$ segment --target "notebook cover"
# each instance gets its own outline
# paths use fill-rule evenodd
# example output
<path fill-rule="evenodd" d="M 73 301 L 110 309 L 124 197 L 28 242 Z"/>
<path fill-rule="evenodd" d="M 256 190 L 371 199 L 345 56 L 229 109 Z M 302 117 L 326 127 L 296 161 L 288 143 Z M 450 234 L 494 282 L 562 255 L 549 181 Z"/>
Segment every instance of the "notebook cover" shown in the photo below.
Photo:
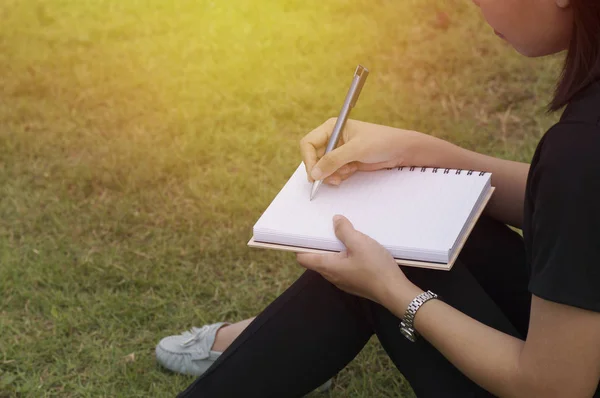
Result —
<path fill-rule="evenodd" d="M 459 243 L 453 257 L 452 257 L 448 263 L 439 263 L 419 261 L 403 259 L 395 259 L 399 265 L 448 271 L 451 269 L 471 232 L 495 190 L 495 187 L 491 187 L 487 195 L 482 201 L 464 235 L 462 240 Z M 295 252 L 298 253 L 331 253 L 332 251 L 285 245 L 260 242 L 255 241 L 253 236 L 248 243 L 248 247 L 272 249 Z"/>

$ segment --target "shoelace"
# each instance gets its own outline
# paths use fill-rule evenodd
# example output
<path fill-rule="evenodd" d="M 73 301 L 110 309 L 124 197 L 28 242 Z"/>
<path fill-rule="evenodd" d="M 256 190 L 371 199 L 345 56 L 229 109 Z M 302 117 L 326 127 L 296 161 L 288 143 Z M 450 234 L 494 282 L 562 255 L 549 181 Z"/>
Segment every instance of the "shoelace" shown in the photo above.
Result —
<path fill-rule="evenodd" d="M 192 329 L 188 332 L 192 335 L 189 339 L 180 344 L 183 348 L 190 345 L 205 337 L 205 336 L 209 329 L 208 325 L 206 325 L 201 328 L 196 330 Z"/>

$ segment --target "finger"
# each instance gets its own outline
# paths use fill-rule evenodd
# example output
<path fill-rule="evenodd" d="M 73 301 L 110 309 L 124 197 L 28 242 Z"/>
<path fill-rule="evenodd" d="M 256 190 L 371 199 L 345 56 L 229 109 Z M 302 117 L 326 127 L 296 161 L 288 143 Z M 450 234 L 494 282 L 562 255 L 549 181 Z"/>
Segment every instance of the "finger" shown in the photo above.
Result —
<path fill-rule="evenodd" d="M 343 166 L 356 160 L 359 154 L 360 146 L 352 141 L 351 141 L 342 145 L 330 152 L 324 155 L 312 168 L 311 175 L 313 179 L 323 179 L 330 175 Z"/>
<path fill-rule="evenodd" d="M 322 181 L 327 184 L 336 186 L 340 185 L 343 179 L 341 175 L 337 173 L 334 173 Z"/>
<path fill-rule="evenodd" d="M 335 172 L 328 177 L 323 180 L 324 183 L 336 186 L 340 185 L 342 181 L 346 180 L 349 177 L 356 172 L 358 166 L 354 163 L 356 162 L 352 162 L 343 166 Z"/>
<path fill-rule="evenodd" d="M 358 167 L 354 165 L 355 161 L 343 167 L 331 176 L 340 177 L 339 178 L 339 180 L 337 180 L 331 183 L 333 185 L 339 185 L 353 175 L 358 169 Z M 347 166 L 351 166 L 346 169 L 345 170 L 343 169 Z M 329 178 L 328 179 L 332 177 L 327 177 Z"/>
<path fill-rule="evenodd" d="M 317 158 L 320 159 L 325 153 L 326 147 L 319 147 L 321 148 L 317 148 Z"/>
<path fill-rule="evenodd" d="M 338 170 L 338 172 L 342 178 L 352 175 L 358 170 L 358 162 L 350 162 Z"/>
<path fill-rule="evenodd" d="M 309 181 L 313 181 L 311 174 L 312 169 L 317 162 L 319 156 L 321 156 L 324 152 L 335 123 L 335 119 L 330 119 L 303 137 L 300 142 L 300 148 L 303 161 L 305 165 Z"/>
<path fill-rule="evenodd" d="M 341 286 L 343 283 L 343 278 L 341 277 L 348 268 L 348 256 L 346 250 L 339 253 L 323 254 L 324 255 L 305 253 L 297 253 L 297 258 L 300 265 L 307 269 L 318 273 L 330 282 L 337 286 Z"/>
<path fill-rule="evenodd" d="M 346 164 L 337 170 L 336 173 L 340 175 L 344 175 L 352 173 L 355 171 L 356 171 L 357 165 L 356 167 L 355 162 L 351 162 L 347 164 Z"/>
<path fill-rule="evenodd" d="M 327 255 L 322 254 L 306 253 L 297 253 L 296 256 L 297 262 L 304 267 L 311 270 L 318 272 L 324 268 L 325 258 L 323 258 Z"/>
<path fill-rule="evenodd" d="M 360 241 L 362 234 L 355 230 L 351 222 L 345 217 L 341 215 L 337 215 L 333 217 L 334 231 L 337 238 L 349 249 L 355 248 Z"/>
<path fill-rule="evenodd" d="M 350 174 L 341 175 L 341 181 L 340 183 L 346 180 L 354 174 L 355 173 L 348 173 Z"/>

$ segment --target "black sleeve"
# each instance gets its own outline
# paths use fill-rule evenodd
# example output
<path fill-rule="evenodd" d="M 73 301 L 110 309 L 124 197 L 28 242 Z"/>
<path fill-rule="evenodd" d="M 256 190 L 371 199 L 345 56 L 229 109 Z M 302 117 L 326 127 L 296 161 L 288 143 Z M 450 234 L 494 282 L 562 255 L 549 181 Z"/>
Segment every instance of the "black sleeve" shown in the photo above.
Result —
<path fill-rule="evenodd" d="M 532 294 L 548 300 L 594 311 L 600 312 L 600 128 L 592 125 L 570 123 L 556 126 L 546 134 L 539 156 L 531 175 L 530 194 L 534 209 L 531 220 L 532 245 L 531 250 L 531 276 L 529 288 Z"/>

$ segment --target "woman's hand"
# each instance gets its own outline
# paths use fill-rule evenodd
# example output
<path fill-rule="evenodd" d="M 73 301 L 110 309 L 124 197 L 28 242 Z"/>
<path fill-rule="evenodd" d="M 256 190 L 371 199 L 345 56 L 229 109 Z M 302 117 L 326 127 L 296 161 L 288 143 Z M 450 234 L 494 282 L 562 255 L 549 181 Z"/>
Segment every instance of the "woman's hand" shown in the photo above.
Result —
<path fill-rule="evenodd" d="M 372 171 L 384 168 L 396 167 L 401 165 L 422 166 L 432 165 L 433 160 L 431 154 L 439 153 L 439 145 L 448 144 L 447 142 L 421 133 L 352 120 L 348 120 L 345 126 L 337 148 L 324 156 L 325 149 L 337 119 L 332 118 L 305 136 L 300 143 L 302 156 L 310 182 L 322 178 L 326 184 L 338 185 L 358 170 L 363 171 Z"/>
<path fill-rule="evenodd" d="M 392 297 L 392 292 L 412 285 L 405 276 L 389 252 L 377 242 L 368 236 L 356 230 L 348 219 L 342 216 L 334 216 L 334 232 L 347 249 L 339 253 L 325 254 L 319 254 L 297 253 L 297 260 L 304 267 L 315 271 L 342 290 L 371 300 L 385 306 Z"/>

